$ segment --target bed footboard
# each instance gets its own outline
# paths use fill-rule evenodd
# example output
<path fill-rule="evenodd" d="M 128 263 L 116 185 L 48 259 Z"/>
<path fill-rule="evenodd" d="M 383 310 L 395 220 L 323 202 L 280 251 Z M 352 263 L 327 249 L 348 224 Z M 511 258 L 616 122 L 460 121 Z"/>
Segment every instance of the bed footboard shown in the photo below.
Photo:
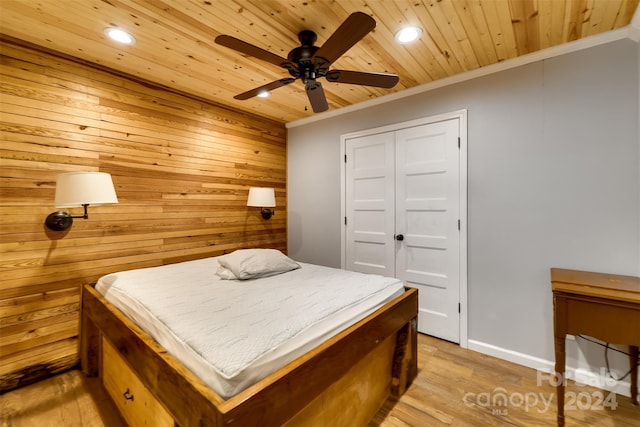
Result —
<path fill-rule="evenodd" d="M 82 369 L 89 376 L 102 375 L 102 338 L 107 340 L 150 392 L 180 426 L 286 426 L 304 425 L 306 420 L 323 418 L 330 421 L 330 425 L 352 426 L 369 421 L 389 394 L 401 395 L 417 374 L 417 341 L 416 322 L 418 306 L 417 289 L 407 288 L 403 294 L 364 319 L 250 387 L 227 400 L 223 399 L 106 300 L 91 285 L 83 288 L 82 307 L 81 344 L 80 348 Z M 366 396 L 366 401 L 353 405 L 353 396 Z M 357 413 L 343 414 L 345 405 L 351 405 Z"/>

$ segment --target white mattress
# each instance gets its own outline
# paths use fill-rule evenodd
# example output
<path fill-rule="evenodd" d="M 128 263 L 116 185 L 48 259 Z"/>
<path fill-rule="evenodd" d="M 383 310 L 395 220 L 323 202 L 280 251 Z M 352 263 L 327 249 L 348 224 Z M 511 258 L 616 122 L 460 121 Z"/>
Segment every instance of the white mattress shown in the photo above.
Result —
<path fill-rule="evenodd" d="M 101 278 L 95 288 L 195 374 L 226 400 L 374 311 L 404 292 L 403 283 L 397 279 L 342 270 L 303 263 L 299 269 L 271 277 L 245 281 L 220 279 L 215 273 L 219 265 L 215 257 L 182 263 L 110 274 Z"/>

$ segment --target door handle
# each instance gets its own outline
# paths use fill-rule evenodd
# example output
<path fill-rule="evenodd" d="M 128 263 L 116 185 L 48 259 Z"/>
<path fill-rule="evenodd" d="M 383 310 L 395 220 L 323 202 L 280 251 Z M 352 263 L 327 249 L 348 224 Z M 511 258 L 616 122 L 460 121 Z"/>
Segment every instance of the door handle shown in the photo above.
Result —
<path fill-rule="evenodd" d="M 399 241 L 403 241 L 404 239 L 404 238 L 403 234 L 397 234 L 399 235 L 394 235 L 395 240 Z"/>

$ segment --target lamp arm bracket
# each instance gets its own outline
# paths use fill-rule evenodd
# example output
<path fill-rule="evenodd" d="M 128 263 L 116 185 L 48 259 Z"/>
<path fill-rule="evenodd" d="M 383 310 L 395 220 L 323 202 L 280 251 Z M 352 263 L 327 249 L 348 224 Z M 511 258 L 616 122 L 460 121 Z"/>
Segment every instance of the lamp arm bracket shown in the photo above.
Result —
<path fill-rule="evenodd" d="M 262 208 L 261 211 L 262 218 L 266 220 L 270 219 L 275 213 L 275 211 L 274 209 L 266 208 Z"/>
<path fill-rule="evenodd" d="M 48 215 L 45 221 L 46 226 L 50 229 L 56 231 L 63 231 L 71 227 L 74 218 L 88 219 L 88 212 L 87 208 L 90 204 L 83 204 L 84 211 L 84 215 L 79 215 L 73 216 L 66 212 L 58 211 L 59 212 L 54 212 Z"/>
<path fill-rule="evenodd" d="M 70 218 L 79 218 L 88 219 L 88 212 L 87 207 L 88 209 L 89 204 L 82 204 L 82 205 L 84 209 L 84 214 L 82 215 L 69 215 Z"/>

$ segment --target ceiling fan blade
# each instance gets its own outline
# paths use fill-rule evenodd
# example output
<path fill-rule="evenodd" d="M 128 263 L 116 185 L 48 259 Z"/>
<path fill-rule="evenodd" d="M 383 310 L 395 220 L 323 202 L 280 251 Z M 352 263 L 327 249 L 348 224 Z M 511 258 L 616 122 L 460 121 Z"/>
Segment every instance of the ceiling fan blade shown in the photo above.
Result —
<path fill-rule="evenodd" d="M 328 110 L 328 105 L 324 91 L 320 82 L 308 80 L 305 85 L 305 89 L 313 110 L 316 113 L 322 112 Z"/>
<path fill-rule="evenodd" d="M 330 70 L 325 76 L 328 81 L 333 82 L 371 86 L 385 88 L 392 88 L 399 82 L 399 78 L 396 74 L 378 73 L 372 73 L 344 70 Z"/>
<path fill-rule="evenodd" d="M 234 96 L 234 99 L 245 100 L 253 97 L 258 95 L 259 93 L 276 89 L 294 82 L 297 79 L 291 78 L 284 78 L 264 85 Z"/>
<path fill-rule="evenodd" d="M 230 48 L 239 52 L 287 69 L 296 66 L 287 59 L 263 49 L 228 35 L 220 35 L 215 38 L 215 42 L 220 45 Z"/>
<path fill-rule="evenodd" d="M 326 67 L 336 60 L 372 30 L 376 27 L 376 21 L 370 16 L 362 12 L 353 12 L 342 24 L 325 42 L 316 52 L 312 58 L 321 58 L 327 61 Z"/>

